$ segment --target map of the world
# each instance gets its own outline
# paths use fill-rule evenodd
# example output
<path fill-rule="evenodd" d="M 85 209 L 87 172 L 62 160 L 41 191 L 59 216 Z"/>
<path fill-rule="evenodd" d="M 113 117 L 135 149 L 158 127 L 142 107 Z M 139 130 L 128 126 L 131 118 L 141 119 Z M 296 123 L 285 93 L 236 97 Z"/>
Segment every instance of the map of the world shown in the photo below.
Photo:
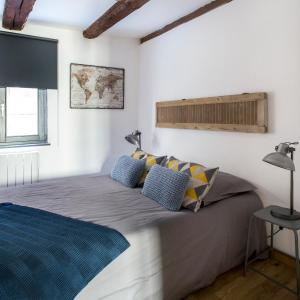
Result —
<path fill-rule="evenodd" d="M 124 69 L 83 65 L 75 64 L 71 64 L 71 108 L 115 108 L 117 109 L 124 108 Z"/>

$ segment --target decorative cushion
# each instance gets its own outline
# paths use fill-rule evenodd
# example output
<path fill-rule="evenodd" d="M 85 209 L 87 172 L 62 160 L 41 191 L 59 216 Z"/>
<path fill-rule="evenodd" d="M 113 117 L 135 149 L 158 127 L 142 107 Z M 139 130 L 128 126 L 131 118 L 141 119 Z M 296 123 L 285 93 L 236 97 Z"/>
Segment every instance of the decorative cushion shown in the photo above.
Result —
<path fill-rule="evenodd" d="M 186 193 L 184 198 L 183 205 L 184 207 L 192 210 L 196 213 L 200 208 L 205 206 L 204 198 L 207 194 L 211 187 L 214 182 L 215 178 L 218 173 L 219 168 L 209 169 L 199 164 L 181 161 L 171 156 L 166 163 L 166 167 L 171 169 L 175 171 L 181 172 L 187 174 L 190 178 Z"/>
<path fill-rule="evenodd" d="M 137 150 L 131 155 L 134 159 L 139 160 L 145 160 L 145 169 L 143 175 L 142 175 L 138 184 L 138 186 L 142 187 L 148 174 L 151 168 L 152 167 L 157 164 L 160 165 L 162 165 L 166 159 L 168 157 L 164 156 L 155 156 L 151 154 L 145 152 L 141 150 Z"/>
<path fill-rule="evenodd" d="M 184 196 L 189 180 L 189 176 L 183 173 L 177 172 L 159 165 L 154 165 L 146 178 L 142 192 L 142 194 L 157 202 L 162 206 L 168 209 L 168 210 L 177 211 L 179 210 L 182 204 Z"/>
<path fill-rule="evenodd" d="M 114 167 L 111 173 L 111 177 L 115 180 L 119 182 L 128 187 L 132 188 L 136 187 L 144 171 L 145 167 L 145 161 L 141 160 L 136 160 L 129 156 L 124 155 L 119 158 Z"/>
<path fill-rule="evenodd" d="M 147 153 L 142 150 L 137 150 L 133 153 L 132 153 L 131 157 L 132 157 L 137 160 L 139 160 L 145 158 L 147 155 Z"/>

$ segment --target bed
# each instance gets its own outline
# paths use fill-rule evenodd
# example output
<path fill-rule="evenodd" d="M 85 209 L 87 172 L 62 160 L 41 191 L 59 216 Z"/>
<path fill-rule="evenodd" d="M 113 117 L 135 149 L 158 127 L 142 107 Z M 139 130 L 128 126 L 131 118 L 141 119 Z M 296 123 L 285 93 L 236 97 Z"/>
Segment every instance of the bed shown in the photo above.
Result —
<path fill-rule="evenodd" d="M 117 230 L 125 236 L 131 246 L 101 272 L 76 296 L 75 300 L 118 299 L 181 299 L 194 291 L 211 284 L 217 276 L 242 263 L 244 258 L 249 216 L 263 205 L 255 192 L 247 192 L 216 203 L 202 209 L 197 214 L 187 210 L 176 212 L 171 212 L 163 208 L 158 204 L 142 195 L 140 189 L 130 189 L 113 180 L 109 176 L 94 175 L 88 175 L 49 180 L 21 187 L 0 189 L 0 202 L 8 202 L 40 209 L 65 216 L 110 227 Z M 255 227 L 251 251 L 261 251 L 266 245 L 266 237 L 264 225 L 258 222 Z"/>

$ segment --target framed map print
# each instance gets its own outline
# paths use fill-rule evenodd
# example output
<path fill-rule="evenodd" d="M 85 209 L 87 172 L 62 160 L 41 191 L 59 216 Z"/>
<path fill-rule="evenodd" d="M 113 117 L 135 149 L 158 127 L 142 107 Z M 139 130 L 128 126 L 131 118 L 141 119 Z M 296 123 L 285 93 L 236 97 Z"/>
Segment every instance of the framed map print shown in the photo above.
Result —
<path fill-rule="evenodd" d="M 76 109 L 124 109 L 124 89 L 125 71 L 124 69 L 108 67 L 95 66 L 76 64 L 70 64 L 70 107 Z"/>

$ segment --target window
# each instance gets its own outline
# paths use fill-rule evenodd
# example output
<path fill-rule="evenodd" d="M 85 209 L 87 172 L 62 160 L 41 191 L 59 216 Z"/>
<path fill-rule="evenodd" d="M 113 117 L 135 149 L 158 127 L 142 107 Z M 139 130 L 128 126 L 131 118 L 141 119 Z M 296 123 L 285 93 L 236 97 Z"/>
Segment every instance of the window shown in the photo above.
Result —
<path fill-rule="evenodd" d="M 43 144 L 47 143 L 47 91 L 33 88 L 12 88 L 9 87 L 5 88 L 0 88 L 0 147 L 6 147 L 20 145 L 20 146 L 38 144 Z"/>

